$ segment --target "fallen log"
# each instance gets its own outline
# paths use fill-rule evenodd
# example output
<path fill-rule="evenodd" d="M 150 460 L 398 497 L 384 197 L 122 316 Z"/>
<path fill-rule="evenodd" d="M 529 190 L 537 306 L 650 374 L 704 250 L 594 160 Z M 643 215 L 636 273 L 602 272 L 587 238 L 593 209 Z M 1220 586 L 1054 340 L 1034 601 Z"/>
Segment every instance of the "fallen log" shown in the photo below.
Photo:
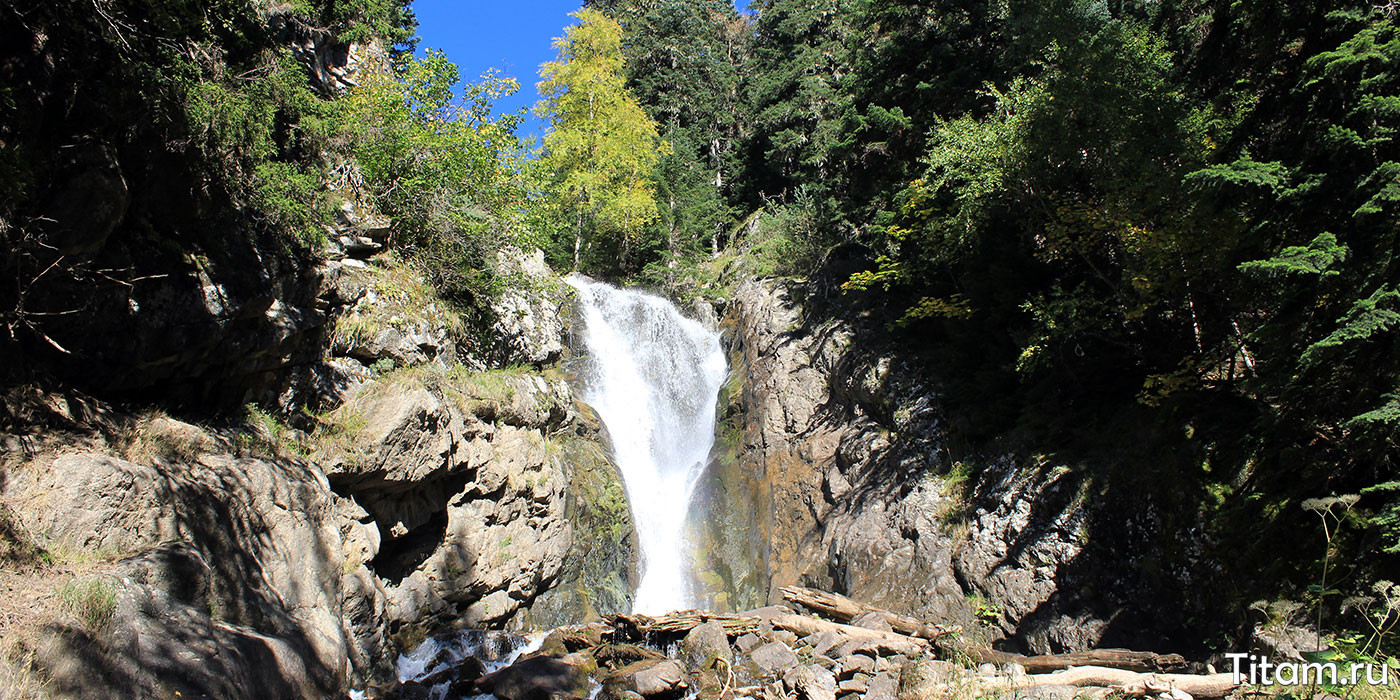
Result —
<path fill-rule="evenodd" d="M 620 623 L 631 626 L 644 633 L 675 635 L 681 635 L 702 624 L 713 621 L 719 622 L 729 637 L 755 631 L 759 628 L 761 620 L 756 617 L 742 617 L 738 615 L 696 610 L 677 611 L 654 617 L 637 614 L 622 614 L 614 615 L 609 618 L 615 626 Z"/>
<path fill-rule="evenodd" d="M 866 605 L 839 594 L 798 586 L 786 586 L 781 589 L 784 598 L 838 622 L 845 623 L 866 614 L 875 613 L 884 618 L 895 632 L 908 636 L 934 640 L 960 630 L 957 626 L 948 627 L 927 623 L 921 620 Z"/>
<path fill-rule="evenodd" d="M 853 626 L 809 616 L 792 614 L 774 616 L 769 621 L 775 628 L 787 630 L 801 636 L 830 632 L 844 637 L 855 644 L 856 650 L 873 652 L 881 654 L 894 654 L 917 655 L 927 650 L 928 641 L 898 633 Z"/>
<path fill-rule="evenodd" d="M 1102 687 L 1114 689 L 1132 697 L 1169 693 L 1178 689 L 1194 698 L 1213 699 L 1223 698 L 1238 687 L 1231 673 L 1205 675 L 1138 673 L 1112 668 L 1092 666 L 1082 666 L 1052 673 L 1030 675 L 1020 678 L 987 678 L 981 684 L 990 689 L 1020 689 L 1039 686 Z"/>
<path fill-rule="evenodd" d="M 1185 666 L 1185 658 L 1176 654 L 1160 654 L 1122 649 L 1098 649 L 1062 654 L 1029 656 L 999 651 L 984 645 L 974 644 L 960 637 L 946 637 L 960 628 L 933 624 L 873 607 L 839 594 L 798 586 L 788 586 L 781 589 L 784 598 L 838 622 L 847 622 L 863 615 L 874 613 L 883 616 L 895 631 L 905 635 L 938 641 L 940 648 L 951 655 L 966 658 L 976 663 L 992 663 L 1000 665 L 1014 662 L 1023 666 L 1028 673 L 1045 673 L 1077 666 L 1099 666 L 1139 672 L 1158 672 L 1178 669 Z"/>
<path fill-rule="evenodd" d="M 1030 674 L 1047 673 L 1075 667 L 1090 666 L 1105 667 L 1134 672 L 1160 672 L 1184 668 L 1186 663 L 1182 656 L 1175 654 L 1162 654 L 1111 648 L 1059 654 L 1031 656 L 999 651 L 983 645 L 975 645 L 959 639 L 957 644 L 948 644 L 944 647 L 956 646 L 954 652 L 968 658 L 976 663 L 991 663 L 999 665 L 1018 663 Z"/>

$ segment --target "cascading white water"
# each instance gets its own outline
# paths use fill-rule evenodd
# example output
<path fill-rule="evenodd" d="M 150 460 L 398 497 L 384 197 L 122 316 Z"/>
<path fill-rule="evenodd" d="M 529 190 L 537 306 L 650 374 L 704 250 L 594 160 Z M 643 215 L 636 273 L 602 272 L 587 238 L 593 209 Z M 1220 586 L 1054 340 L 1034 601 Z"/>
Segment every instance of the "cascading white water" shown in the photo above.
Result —
<path fill-rule="evenodd" d="M 704 468 L 714 440 L 716 401 L 728 367 L 716 333 L 683 315 L 667 300 L 633 290 L 617 288 L 575 275 L 566 281 L 578 291 L 585 326 L 583 336 L 588 358 L 584 379 L 584 400 L 595 409 L 607 427 L 629 499 L 641 549 L 642 575 L 633 604 L 634 613 L 655 614 L 690 606 L 691 596 L 683 531 L 690 498 Z"/>

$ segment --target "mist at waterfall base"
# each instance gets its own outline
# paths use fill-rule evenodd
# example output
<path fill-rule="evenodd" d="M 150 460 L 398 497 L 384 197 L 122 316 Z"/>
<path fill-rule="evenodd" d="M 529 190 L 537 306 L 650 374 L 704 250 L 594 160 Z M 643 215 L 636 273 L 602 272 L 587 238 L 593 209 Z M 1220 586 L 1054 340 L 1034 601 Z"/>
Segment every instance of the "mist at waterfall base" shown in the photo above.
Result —
<path fill-rule="evenodd" d="M 596 410 L 611 436 L 615 462 L 619 468 L 630 503 L 641 552 L 641 578 L 633 603 L 634 613 L 657 614 L 692 606 L 692 587 L 684 529 L 688 506 L 714 443 L 716 401 L 728 369 L 718 333 L 682 315 L 670 301 L 638 291 L 618 288 L 573 274 L 566 281 L 577 290 L 582 317 L 586 362 L 582 371 L 583 400 Z"/>

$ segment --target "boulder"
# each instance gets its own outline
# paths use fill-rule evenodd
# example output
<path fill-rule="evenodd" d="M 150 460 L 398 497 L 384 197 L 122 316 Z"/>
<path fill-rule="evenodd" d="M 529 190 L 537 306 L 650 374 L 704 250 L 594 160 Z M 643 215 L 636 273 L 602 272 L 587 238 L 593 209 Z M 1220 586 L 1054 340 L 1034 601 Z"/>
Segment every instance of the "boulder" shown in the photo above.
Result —
<path fill-rule="evenodd" d="M 574 665 L 556 657 L 538 656 L 517 662 L 500 670 L 477 679 L 475 686 L 478 692 L 494 694 L 503 700 L 580 700 L 589 697 L 591 684 L 587 674 Z"/>
<path fill-rule="evenodd" d="M 817 665 L 796 666 L 787 670 L 783 675 L 783 683 L 786 688 L 797 695 L 800 700 L 835 700 L 837 688 L 837 681 L 831 672 Z"/>
<path fill-rule="evenodd" d="M 728 637 L 720 621 L 712 620 L 692 628 L 680 642 L 681 659 L 687 668 L 700 670 L 712 668 L 717 661 L 732 662 L 733 652 L 728 643 Z"/>
<path fill-rule="evenodd" d="M 635 662 L 622 667 L 611 673 L 605 681 L 605 685 L 615 694 L 633 692 L 644 697 L 677 696 L 688 687 L 686 669 L 678 662 L 671 659 L 655 659 Z"/>
<path fill-rule="evenodd" d="M 779 677 L 782 673 L 798 664 L 798 658 L 787 645 L 780 642 L 770 642 L 754 648 L 747 653 L 747 660 L 759 671 L 759 675 L 767 677 Z"/>
<path fill-rule="evenodd" d="M 898 697 L 899 681 L 887 672 L 881 672 L 872 677 L 868 682 L 864 696 L 865 700 L 894 700 Z"/>
<path fill-rule="evenodd" d="M 853 654 L 840 659 L 840 677 L 844 679 L 852 677 L 857 674 L 872 674 L 875 672 L 876 662 L 875 658 L 864 654 Z"/>

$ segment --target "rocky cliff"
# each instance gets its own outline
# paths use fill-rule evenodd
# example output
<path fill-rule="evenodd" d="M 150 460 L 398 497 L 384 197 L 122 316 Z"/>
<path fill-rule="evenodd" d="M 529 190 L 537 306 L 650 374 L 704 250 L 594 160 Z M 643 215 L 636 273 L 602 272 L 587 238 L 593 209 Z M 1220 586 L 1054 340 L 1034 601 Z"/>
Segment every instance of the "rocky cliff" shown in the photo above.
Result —
<path fill-rule="evenodd" d="M 778 589 L 793 582 L 845 593 L 858 600 L 925 619 L 964 623 L 1013 647 L 1041 654 L 1115 644 L 1137 648 L 1184 648 L 1200 641 L 1185 632 L 1187 618 L 1209 607 L 1202 599 L 1212 568 L 1202 554 L 1208 546 L 1199 531 L 1164 517 L 1158 497 L 1150 492 L 1126 493 L 1089 481 L 1071 458 L 1034 452 L 1012 436 L 974 450 L 957 444 L 941 412 L 936 372 L 920 363 L 918 350 L 894 345 L 871 305 L 824 288 L 821 281 L 753 280 L 738 283 L 724 319 L 735 374 L 722 409 L 720 445 L 700 497 L 701 573 L 714 603 L 742 608 L 780 600 Z"/>
<path fill-rule="evenodd" d="M 476 342 L 411 269 L 388 257 L 334 261 L 322 266 L 312 307 L 325 328 L 311 336 L 289 337 L 262 396 L 273 412 L 254 410 L 245 420 L 172 418 L 161 412 L 137 411 L 71 393 L 14 390 L 8 398 L 0 517 L 40 553 L 19 565 L 42 605 L 5 630 L 18 655 L 52 680 L 53 689 L 71 696 L 321 697 L 387 678 L 402 647 L 443 626 L 507 627 L 571 622 L 628 607 L 634 564 L 630 516 L 597 419 L 574 397 L 562 365 L 569 300 L 537 256 L 507 252 L 498 263 L 521 280 L 497 317 L 492 346 Z"/>

